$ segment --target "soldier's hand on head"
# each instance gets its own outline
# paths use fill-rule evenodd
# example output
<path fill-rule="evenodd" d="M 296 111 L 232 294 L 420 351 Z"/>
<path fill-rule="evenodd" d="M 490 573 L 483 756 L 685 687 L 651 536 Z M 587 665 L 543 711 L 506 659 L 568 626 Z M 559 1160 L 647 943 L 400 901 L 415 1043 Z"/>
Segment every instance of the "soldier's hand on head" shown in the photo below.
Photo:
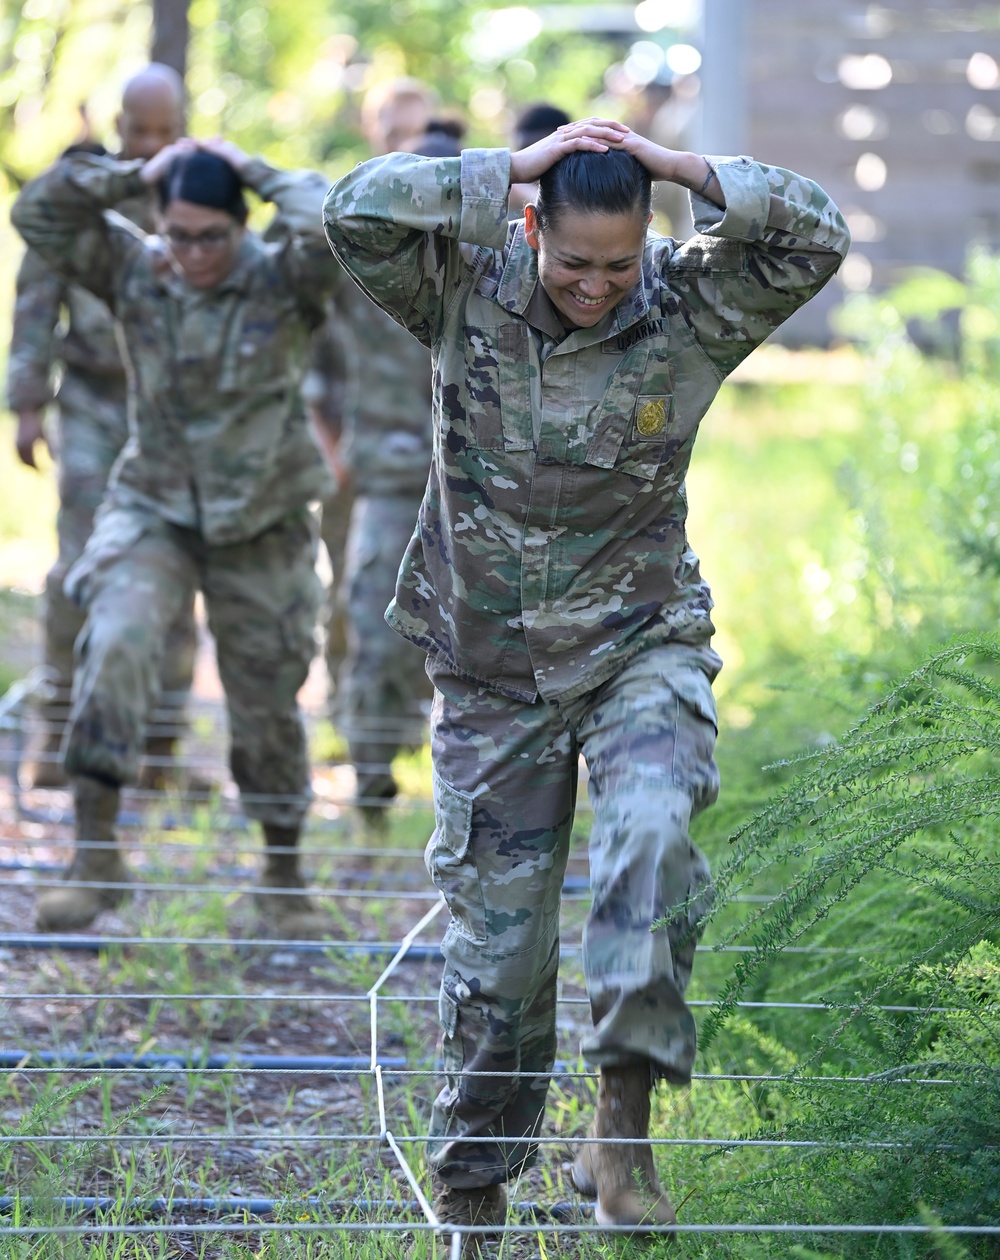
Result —
<path fill-rule="evenodd" d="M 19 412 L 17 416 L 16 449 L 21 462 L 27 466 L 38 469 L 34 450 L 37 442 L 41 441 L 48 451 L 48 444 L 44 432 L 41 412 L 33 410 Z"/>
<path fill-rule="evenodd" d="M 590 118 L 562 126 L 552 133 L 526 148 L 511 154 L 510 184 L 535 182 L 542 174 L 563 157 L 574 151 L 605 152 L 613 145 L 617 147 L 630 132 L 628 126 L 613 120 Z"/>
<path fill-rule="evenodd" d="M 199 142 L 199 146 L 206 151 L 214 154 L 230 164 L 240 174 L 253 159 L 234 143 L 220 136 L 215 136 Z"/>
<path fill-rule="evenodd" d="M 511 155 L 511 184 L 534 182 L 559 159 L 573 151 L 606 152 L 611 149 L 629 152 L 646 167 L 653 180 L 673 182 L 698 193 L 722 207 L 726 206 L 725 197 L 710 165 L 704 157 L 693 153 L 669 149 L 657 144 L 617 121 L 598 118 L 590 118 L 561 126 L 556 131 L 529 147 Z"/>
<path fill-rule="evenodd" d="M 705 157 L 691 152 L 670 149 L 659 145 L 631 130 L 627 135 L 621 136 L 613 146 L 631 154 L 645 166 L 654 181 L 663 181 L 675 183 L 684 188 L 695 191 L 721 207 L 725 206 L 725 198 L 713 168 Z"/>
<path fill-rule="evenodd" d="M 140 173 L 142 181 L 150 186 L 155 185 L 167 172 L 175 159 L 193 151 L 198 145 L 197 141 L 188 137 L 183 137 L 166 146 L 144 164 Z"/>

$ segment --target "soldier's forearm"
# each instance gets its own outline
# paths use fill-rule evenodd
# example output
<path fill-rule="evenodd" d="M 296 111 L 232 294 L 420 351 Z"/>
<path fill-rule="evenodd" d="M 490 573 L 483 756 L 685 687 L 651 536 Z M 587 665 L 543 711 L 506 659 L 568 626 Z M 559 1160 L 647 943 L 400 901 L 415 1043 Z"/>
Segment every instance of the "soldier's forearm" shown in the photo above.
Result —
<path fill-rule="evenodd" d="M 708 159 L 716 173 L 716 179 L 725 196 L 724 211 L 707 195 L 693 203 L 695 232 L 765 243 L 774 230 L 797 237 L 801 251 L 809 243 L 840 258 L 846 253 L 851 239 L 843 217 L 826 192 L 808 178 L 780 168 L 757 163 L 746 157 L 713 157 Z"/>
<path fill-rule="evenodd" d="M 337 182 L 327 197 L 325 212 L 328 236 L 335 248 L 358 246 L 382 258 L 393 254 L 404 239 L 427 235 L 500 248 L 507 236 L 507 199 L 510 182 L 510 154 L 508 149 L 465 149 L 460 158 L 431 159 L 399 152 L 368 160 Z"/>
<path fill-rule="evenodd" d="M 122 162 L 75 154 L 26 184 L 11 210 L 11 221 L 24 239 L 50 263 L 52 239 L 72 237 L 80 225 L 95 225 L 101 222 L 104 210 L 143 192 L 145 188 L 140 175 L 142 162 Z"/>
<path fill-rule="evenodd" d="M 244 183 L 263 199 L 274 204 L 277 212 L 273 227 L 282 227 L 294 237 L 313 242 L 314 246 L 321 246 L 323 242 L 322 211 L 324 198 L 328 187 L 328 180 L 319 173 L 311 170 L 287 171 L 272 167 L 261 159 L 255 158 L 249 161 L 240 173 Z"/>
<path fill-rule="evenodd" d="M 63 160 L 52 169 L 49 195 L 73 205 L 79 204 L 79 197 L 64 196 L 63 190 L 73 190 L 84 197 L 90 205 L 101 210 L 112 208 L 127 199 L 143 195 L 148 189 L 142 177 L 143 160 L 120 160 L 83 154 L 78 154 Z"/>
<path fill-rule="evenodd" d="M 23 238 L 64 279 L 82 284 L 108 304 L 113 302 L 113 275 L 116 258 L 135 246 L 132 234 L 116 233 L 105 212 L 113 205 L 146 190 L 140 175 L 143 162 L 123 162 L 87 155 L 75 155 L 64 160 L 25 186 L 11 210 L 11 221 Z M 115 245 L 113 237 L 118 235 L 123 243 Z"/>
<path fill-rule="evenodd" d="M 281 179 L 286 173 L 278 168 L 272 166 L 260 157 L 252 157 L 242 168 L 239 173 L 242 181 L 246 186 L 269 202 L 274 199 L 268 190 L 277 190 Z"/>
<path fill-rule="evenodd" d="M 6 392 L 6 401 L 8 409 L 15 413 L 24 413 L 43 410 L 53 399 L 50 377 L 49 366 L 33 363 L 26 365 L 17 363 L 12 360 L 9 365 Z"/>
<path fill-rule="evenodd" d="M 60 319 L 65 293 L 65 281 L 30 248 L 25 253 L 18 271 L 8 362 L 7 393 L 10 410 L 17 412 L 43 408 L 52 400 L 51 373 L 57 354 L 55 333 Z"/>

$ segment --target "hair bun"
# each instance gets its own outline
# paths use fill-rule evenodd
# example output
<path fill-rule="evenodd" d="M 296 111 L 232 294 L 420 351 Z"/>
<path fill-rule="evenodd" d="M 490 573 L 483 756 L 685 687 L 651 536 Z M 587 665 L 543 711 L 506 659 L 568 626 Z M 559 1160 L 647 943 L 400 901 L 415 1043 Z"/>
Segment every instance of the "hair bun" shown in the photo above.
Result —
<path fill-rule="evenodd" d="M 209 208 L 223 210 L 241 223 L 246 223 L 248 212 L 241 179 L 233 166 L 220 156 L 203 149 L 197 149 L 176 158 L 160 183 L 160 203 L 163 208 L 176 199 Z"/>

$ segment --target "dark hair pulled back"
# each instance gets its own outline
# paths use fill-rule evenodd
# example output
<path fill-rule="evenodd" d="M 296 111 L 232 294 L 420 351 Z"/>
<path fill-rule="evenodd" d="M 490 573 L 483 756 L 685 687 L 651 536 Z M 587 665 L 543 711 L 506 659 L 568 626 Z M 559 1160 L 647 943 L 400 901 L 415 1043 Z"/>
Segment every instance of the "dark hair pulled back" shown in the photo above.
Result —
<path fill-rule="evenodd" d="M 240 176 L 228 161 L 206 150 L 196 149 L 174 159 L 158 186 L 160 206 L 164 210 L 173 200 L 183 200 L 208 208 L 223 210 L 241 224 L 245 224 L 249 215 Z"/>
<path fill-rule="evenodd" d="M 541 176 L 535 204 L 538 223 L 542 230 L 554 226 L 564 210 L 587 213 L 619 214 L 638 213 L 647 219 L 651 206 L 651 175 L 637 158 L 620 150 L 609 150 L 603 153 L 579 151 L 568 154 L 555 163 Z"/>

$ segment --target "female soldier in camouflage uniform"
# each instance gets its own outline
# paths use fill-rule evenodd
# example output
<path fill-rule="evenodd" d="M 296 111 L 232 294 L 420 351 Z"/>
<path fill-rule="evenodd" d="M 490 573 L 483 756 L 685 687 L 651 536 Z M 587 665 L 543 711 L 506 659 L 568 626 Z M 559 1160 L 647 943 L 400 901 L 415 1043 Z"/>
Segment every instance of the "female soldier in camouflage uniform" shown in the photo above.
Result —
<path fill-rule="evenodd" d="M 261 903 L 277 936 L 320 936 L 329 925 L 303 895 L 295 851 L 309 795 L 308 749 L 296 698 L 313 654 L 318 597 L 315 528 L 307 504 L 330 488 L 319 452 L 309 434 L 299 391 L 309 341 L 340 273 L 322 238 L 320 211 L 325 183 L 317 173 L 277 171 L 225 142 L 181 140 L 144 164 L 79 155 L 65 160 L 25 187 L 14 208 L 12 221 L 27 241 L 54 269 L 104 299 L 120 323 L 130 366 L 134 433 L 122 454 L 86 550 L 67 578 L 67 590 L 83 602 L 88 617 L 80 638 L 64 764 L 74 783 L 78 844 L 66 886 L 43 894 L 36 909 L 40 927 L 56 931 L 81 927 L 121 898 L 127 875 L 112 832 L 122 783 L 133 781 L 168 627 L 194 589 L 202 590 L 228 706 L 231 766 L 248 814 L 263 825 L 267 851 Z M 164 236 L 151 238 L 105 210 L 149 187 L 160 187 Z M 246 229 L 245 186 L 277 205 L 279 226 L 268 244 Z"/>
<path fill-rule="evenodd" d="M 48 404 L 56 403 L 59 510 L 57 518 L 58 557 L 45 579 L 44 616 L 44 657 L 49 693 L 40 706 L 41 729 L 21 773 L 27 787 L 65 786 L 60 748 L 71 696 L 74 643 L 83 625 L 83 612 L 63 593 L 64 578 L 83 551 L 114 464 L 128 437 L 126 374 L 110 312 L 91 292 L 69 283 L 29 249 L 18 272 L 8 362 L 7 388 L 9 408 L 18 415 L 17 449 L 22 462 L 35 467 L 34 445 L 46 441 L 41 419 Z M 182 78 L 170 67 L 155 63 L 141 69 L 125 83 L 117 125 L 123 159 L 150 158 L 183 135 L 184 89 Z M 183 777 L 173 770 L 173 749 L 182 727 L 195 661 L 197 638 L 192 599 L 169 632 L 154 722 L 146 734 L 142 784 L 153 788 Z M 156 196 L 150 188 L 114 208 L 145 231 L 155 229 Z M 71 149 L 104 153 L 104 147 L 85 142 Z"/>
<path fill-rule="evenodd" d="M 452 161 L 394 154 L 362 164 L 334 186 L 326 202 L 327 235 L 340 260 L 373 297 L 433 350 L 436 445 L 428 489 L 387 617 L 402 635 L 425 647 L 436 692 L 432 720 L 437 825 L 426 860 L 451 909 L 440 1004 L 447 1080 L 433 1110 L 430 1153 L 439 1218 L 455 1225 L 502 1220 L 505 1182 L 531 1161 L 554 1057 L 559 905 L 581 753 L 587 761 L 594 820 L 590 843 L 592 905 L 584 935 L 584 963 L 594 1025 L 581 1050 L 601 1074 L 593 1137 L 640 1139 L 632 1145 L 586 1144 L 574 1169 L 578 1189 L 598 1195 L 597 1220 L 612 1225 L 671 1224 L 674 1211 L 659 1185 L 647 1139 L 652 1084 L 690 1080 L 696 1027 L 684 997 L 709 881 L 707 863 L 688 837 L 689 818 L 716 798 L 714 677 L 721 663 L 711 647 L 710 594 L 686 540 L 684 479 L 697 429 L 726 374 L 834 273 L 849 243 L 843 219 L 822 190 L 805 178 L 743 158 L 714 159 L 663 149 L 617 123 L 593 119 L 566 126 L 524 151 L 468 150 Z M 692 189 L 697 234 L 683 244 L 647 233 L 652 178 Z M 508 188 L 539 179 L 541 191 L 522 222 L 507 225 Z M 666 913 L 668 928 L 649 930 Z"/>

